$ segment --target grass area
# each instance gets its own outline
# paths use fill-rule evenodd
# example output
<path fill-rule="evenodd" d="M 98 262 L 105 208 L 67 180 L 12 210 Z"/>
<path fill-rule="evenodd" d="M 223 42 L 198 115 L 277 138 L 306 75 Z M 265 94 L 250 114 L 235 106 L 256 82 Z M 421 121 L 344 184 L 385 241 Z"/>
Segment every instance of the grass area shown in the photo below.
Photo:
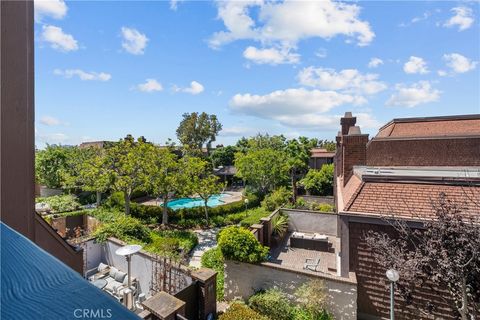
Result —
<path fill-rule="evenodd" d="M 259 223 L 261 218 L 269 216 L 271 212 L 262 207 L 258 207 L 258 208 L 251 209 L 246 211 L 245 213 L 246 217 L 240 221 L 240 225 L 246 227 L 248 227 L 253 224 Z"/>

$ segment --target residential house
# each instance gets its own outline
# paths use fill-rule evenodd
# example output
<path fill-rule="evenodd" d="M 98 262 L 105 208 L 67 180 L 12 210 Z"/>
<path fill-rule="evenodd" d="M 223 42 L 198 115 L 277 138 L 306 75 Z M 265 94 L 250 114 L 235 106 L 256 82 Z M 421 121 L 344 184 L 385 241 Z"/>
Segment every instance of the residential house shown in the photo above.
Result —
<path fill-rule="evenodd" d="M 438 199 L 439 195 L 445 195 L 448 199 L 461 203 L 469 213 L 480 215 L 480 209 L 474 199 L 480 199 L 480 115 L 395 119 L 383 126 L 375 137 L 370 140 L 368 134 L 362 134 L 361 130 L 356 124 L 356 118 L 349 111 L 341 119 L 341 130 L 336 138 L 337 146 L 335 165 L 335 198 L 342 237 L 342 273 L 356 272 L 358 284 L 358 315 L 360 319 L 380 319 L 389 317 L 389 290 L 385 270 L 376 263 L 365 241 L 364 235 L 368 230 L 383 231 L 395 237 L 395 230 L 386 222 L 391 215 L 405 220 L 413 227 L 418 226 L 419 219 L 430 217 L 435 213 L 431 202 Z M 425 287 L 418 289 L 412 298 L 431 302 L 432 312 L 436 318 L 455 319 L 455 314 L 445 296 L 438 295 Z M 397 296 L 395 311 L 397 319 L 428 319 L 419 310 Z"/>
<path fill-rule="evenodd" d="M 331 152 L 326 150 L 327 149 L 319 148 L 313 148 L 312 150 L 311 148 L 311 153 L 309 161 L 309 167 L 312 169 L 321 169 L 321 167 L 325 164 L 330 164 L 334 162 L 335 152 Z"/>

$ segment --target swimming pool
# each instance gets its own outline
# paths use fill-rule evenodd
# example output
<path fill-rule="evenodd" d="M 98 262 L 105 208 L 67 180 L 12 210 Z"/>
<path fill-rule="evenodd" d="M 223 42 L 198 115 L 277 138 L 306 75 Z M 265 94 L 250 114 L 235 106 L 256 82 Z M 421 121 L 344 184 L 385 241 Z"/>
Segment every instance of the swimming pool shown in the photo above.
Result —
<path fill-rule="evenodd" d="M 180 198 L 175 200 L 168 202 L 167 207 L 176 210 L 183 208 L 191 208 L 205 205 L 201 198 Z M 214 195 L 210 197 L 207 203 L 207 207 L 213 207 L 224 204 L 224 200 L 221 199 L 227 198 L 232 196 L 230 194 L 222 193 L 223 194 Z"/>

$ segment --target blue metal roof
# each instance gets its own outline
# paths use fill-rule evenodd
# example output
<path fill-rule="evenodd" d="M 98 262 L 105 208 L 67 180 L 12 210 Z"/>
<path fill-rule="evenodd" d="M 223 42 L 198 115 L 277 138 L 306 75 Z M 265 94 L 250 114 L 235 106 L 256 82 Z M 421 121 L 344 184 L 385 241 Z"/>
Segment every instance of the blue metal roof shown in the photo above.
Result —
<path fill-rule="evenodd" d="M 73 270 L 26 238 L 1 222 L 1 307 L 0 316 L 1 320 L 20 319 L 51 319 L 140 319 L 134 313 L 128 310 L 107 294 L 92 285 Z"/>

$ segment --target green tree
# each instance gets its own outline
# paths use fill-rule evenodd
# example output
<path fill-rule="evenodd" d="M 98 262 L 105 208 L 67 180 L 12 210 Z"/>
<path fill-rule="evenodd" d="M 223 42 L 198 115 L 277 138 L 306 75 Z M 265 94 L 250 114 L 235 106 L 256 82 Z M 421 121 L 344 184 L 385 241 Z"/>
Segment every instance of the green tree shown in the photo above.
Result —
<path fill-rule="evenodd" d="M 233 146 L 228 146 L 224 147 L 216 148 L 212 153 L 210 157 L 213 165 L 214 167 L 225 166 L 229 166 L 233 165 L 235 157 L 235 153 L 237 152 L 237 147 Z"/>
<path fill-rule="evenodd" d="M 133 193 L 136 189 L 143 188 L 144 178 L 145 159 L 144 155 L 149 153 L 147 152 L 148 144 L 142 136 L 136 142 L 131 135 L 127 135 L 127 137 L 105 150 L 105 156 L 101 158 L 101 179 L 106 179 L 111 189 L 122 192 L 124 196 L 125 204 L 125 212 L 128 216 L 130 212 L 130 200 Z"/>
<path fill-rule="evenodd" d="M 245 180 L 247 184 L 251 185 L 253 187 L 259 192 L 264 195 L 284 183 L 288 178 L 287 174 L 286 157 L 285 152 L 283 151 L 268 148 L 266 149 L 252 149 L 244 153 L 238 152 L 235 156 L 235 165 L 237 169 L 237 176 Z"/>
<path fill-rule="evenodd" d="M 108 181 L 107 176 L 103 174 L 104 170 L 101 165 L 104 153 L 103 149 L 96 147 L 91 147 L 87 148 L 75 148 L 72 156 L 67 163 L 67 169 L 60 172 L 63 178 L 63 187 L 69 189 L 81 189 L 85 191 L 89 191 L 96 192 L 96 198 L 97 206 L 100 205 L 101 197 L 101 193 L 107 191 L 108 187 Z"/>
<path fill-rule="evenodd" d="M 297 185 L 298 177 L 304 174 L 308 169 L 310 156 L 311 154 L 311 149 L 316 146 L 318 141 L 315 139 L 309 139 L 305 137 L 301 137 L 298 139 L 293 139 L 286 141 L 285 149 L 287 156 L 287 163 L 293 194 L 293 203 L 296 203 L 297 195 Z"/>
<path fill-rule="evenodd" d="M 222 130 L 222 125 L 214 114 L 210 115 L 204 112 L 200 113 L 195 112 L 191 113 L 187 113 L 183 114 L 183 118 L 179 126 L 176 131 L 177 137 L 188 153 L 201 151 L 204 144 L 206 145 L 208 156 L 210 153 L 211 143 L 215 141 L 218 134 Z"/>
<path fill-rule="evenodd" d="M 44 150 L 40 150 L 36 152 L 35 163 L 35 173 L 37 182 L 50 188 L 59 188 L 63 186 L 65 182 L 63 173 L 69 170 L 69 162 L 75 153 L 76 147 L 56 145 L 47 145 Z"/>
<path fill-rule="evenodd" d="M 318 143 L 318 147 L 321 148 L 325 149 L 330 152 L 334 152 L 336 149 L 336 144 L 334 141 L 326 140 L 320 140 Z"/>
<path fill-rule="evenodd" d="M 207 225 L 209 224 L 208 209 L 208 201 L 211 196 L 220 193 L 225 186 L 219 182 L 219 178 L 211 173 L 211 168 L 209 167 L 207 162 L 199 158 L 193 157 L 187 157 L 184 162 L 187 173 L 187 178 L 185 181 L 185 185 L 186 185 L 191 194 L 196 194 L 203 200 L 205 216 Z"/>
<path fill-rule="evenodd" d="M 145 190 L 155 196 L 162 199 L 163 205 L 162 224 L 167 225 L 168 223 L 168 202 L 174 194 L 181 194 L 182 187 L 185 183 L 182 174 L 181 168 L 179 164 L 177 156 L 168 149 L 158 148 L 152 145 L 145 146 L 145 152 L 144 156 L 145 160 L 144 164 L 145 168 L 143 172 Z"/>
<path fill-rule="evenodd" d="M 267 134 L 263 135 L 258 133 L 257 135 L 248 139 L 247 138 L 243 138 L 238 141 L 236 145 L 239 151 L 245 153 L 251 150 L 270 149 L 279 151 L 283 150 L 285 146 L 286 138 L 282 135 L 277 135 L 271 136 Z"/>
<path fill-rule="evenodd" d="M 324 164 L 320 170 L 310 169 L 304 178 L 299 183 L 309 192 L 316 195 L 333 195 L 334 164 Z"/>

